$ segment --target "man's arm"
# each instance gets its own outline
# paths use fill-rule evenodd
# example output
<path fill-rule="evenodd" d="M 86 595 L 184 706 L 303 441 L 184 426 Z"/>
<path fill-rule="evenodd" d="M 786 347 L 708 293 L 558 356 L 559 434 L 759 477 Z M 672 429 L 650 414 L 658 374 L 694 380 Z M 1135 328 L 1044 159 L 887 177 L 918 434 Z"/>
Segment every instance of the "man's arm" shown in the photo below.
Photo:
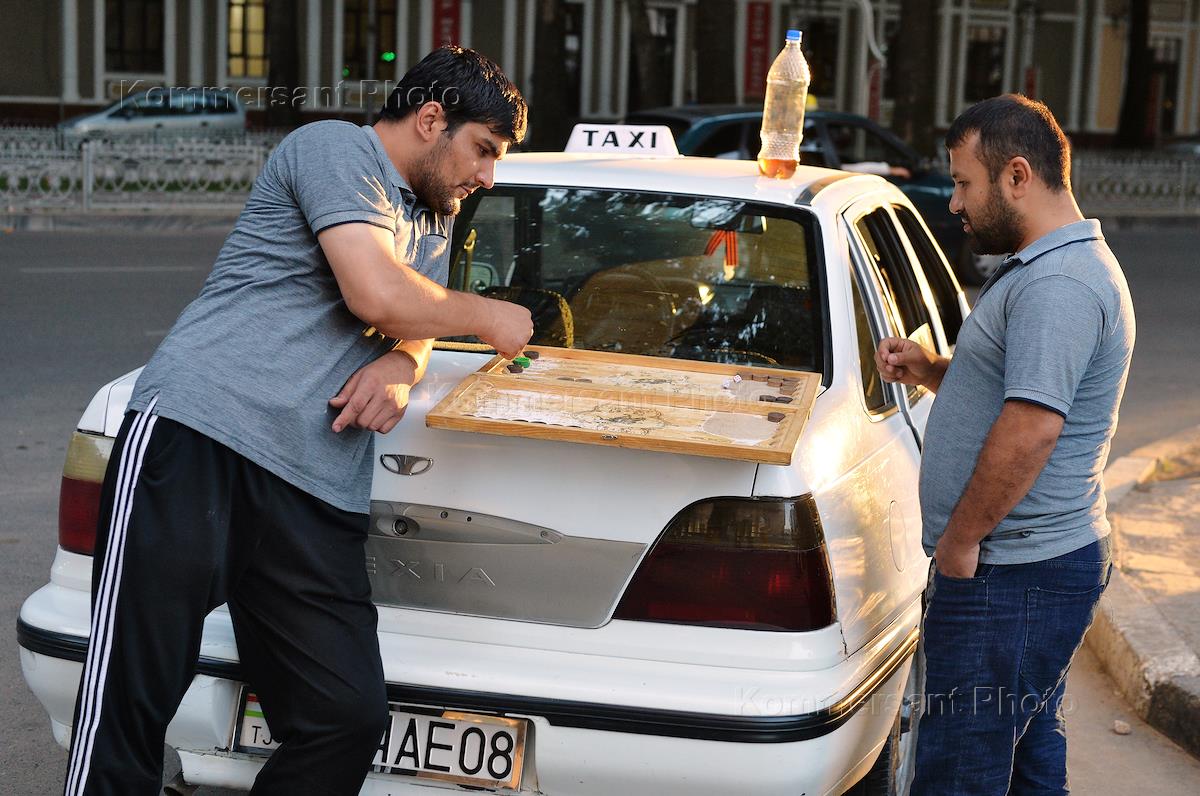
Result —
<path fill-rule="evenodd" d="M 990 431 L 978 458 L 974 472 L 953 513 L 933 555 L 941 575 L 958 578 L 973 578 L 978 563 L 980 543 L 1025 496 L 1036 481 L 1054 449 L 1064 424 L 1064 416 L 1047 408 L 1021 400 L 1008 400 Z"/>
<path fill-rule="evenodd" d="M 356 371 L 329 403 L 331 407 L 342 410 L 331 426 L 336 433 L 350 426 L 387 433 L 402 419 L 407 408 L 410 389 L 423 377 L 429 360 L 433 339 L 403 341 L 392 351 Z"/>
<path fill-rule="evenodd" d="M 343 298 L 351 312 L 365 323 L 392 337 L 417 340 L 456 335 L 476 335 L 506 357 L 516 356 L 532 335 L 533 327 L 530 312 L 519 305 L 446 289 L 396 260 L 394 254 L 394 236 L 388 230 L 366 223 L 348 223 L 326 228 L 319 233 L 318 240 L 333 271 Z"/>

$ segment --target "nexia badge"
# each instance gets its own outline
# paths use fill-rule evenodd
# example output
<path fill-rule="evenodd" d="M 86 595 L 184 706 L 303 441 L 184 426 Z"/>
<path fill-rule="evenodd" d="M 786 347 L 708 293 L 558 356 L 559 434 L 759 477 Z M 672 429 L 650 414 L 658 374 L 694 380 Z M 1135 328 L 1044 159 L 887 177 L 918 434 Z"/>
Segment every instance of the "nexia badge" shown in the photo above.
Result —
<path fill-rule="evenodd" d="M 677 157 L 679 155 L 671 130 L 666 125 L 623 125 L 577 124 L 574 128 L 566 148 L 566 152 L 608 153 L 629 156 Z"/>

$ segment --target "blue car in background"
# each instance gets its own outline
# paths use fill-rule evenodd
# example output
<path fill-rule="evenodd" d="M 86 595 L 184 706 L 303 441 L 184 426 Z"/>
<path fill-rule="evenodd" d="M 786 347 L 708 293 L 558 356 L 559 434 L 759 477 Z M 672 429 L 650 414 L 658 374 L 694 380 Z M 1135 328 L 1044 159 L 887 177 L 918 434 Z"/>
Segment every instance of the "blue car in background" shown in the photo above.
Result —
<path fill-rule="evenodd" d="M 908 177 L 884 174 L 885 178 L 897 185 L 919 211 L 961 280 L 970 284 L 982 284 L 1001 262 L 1001 257 L 975 255 L 970 251 L 959 219 L 949 211 L 948 205 L 953 189 L 953 181 L 893 133 L 867 118 L 852 114 L 809 109 L 806 113 L 801 155 L 803 164 L 833 168 L 845 168 L 864 163 L 884 163 L 908 172 Z M 663 124 L 672 130 L 680 153 L 687 155 L 739 159 L 755 159 L 759 148 L 762 107 L 752 105 L 705 105 L 701 104 L 651 109 L 627 114 L 625 122 L 631 124 Z"/>

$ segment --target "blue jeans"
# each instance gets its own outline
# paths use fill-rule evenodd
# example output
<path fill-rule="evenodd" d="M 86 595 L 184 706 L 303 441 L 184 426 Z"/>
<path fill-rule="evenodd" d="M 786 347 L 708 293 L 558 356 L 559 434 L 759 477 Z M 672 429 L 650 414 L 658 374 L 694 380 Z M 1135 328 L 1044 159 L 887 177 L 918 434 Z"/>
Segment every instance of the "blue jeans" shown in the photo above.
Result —
<path fill-rule="evenodd" d="M 927 601 L 922 638 L 926 664 L 925 705 L 918 727 L 915 774 L 910 796 L 1021 796 L 1068 793 L 1064 712 L 1064 689 L 1067 671 L 1092 618 L 1111 571 L 1110 541 L 1106 538 L 1054 559 L 1019 565 L 980 564 L 973 578 L 950 578 L 933 571 Z"/>

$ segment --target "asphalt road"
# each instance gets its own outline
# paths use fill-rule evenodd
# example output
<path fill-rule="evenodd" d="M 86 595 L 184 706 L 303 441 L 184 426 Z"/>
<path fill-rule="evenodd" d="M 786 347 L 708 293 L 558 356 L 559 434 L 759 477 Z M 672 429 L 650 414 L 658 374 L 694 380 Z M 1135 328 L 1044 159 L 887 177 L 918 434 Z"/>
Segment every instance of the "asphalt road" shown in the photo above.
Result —
<path fill-rule="evenodd" d="M 68 435 L 95 390 L 105 382 L 144 363 L 184 305 L 196 293 L 224 237 L 218 233 L 22 233 L 0 234 L 0 405 L 0 728 L 0 794 L 51 794 L 60 791 L 66 756 L 53 742 L 45 714 L 23 684 L 15 640 L 15 619 L 22 599 L 46 581 L 55 545 L 58 486 Z M 1200 370 L 1194 344 L 1200 333 L 1195 297 L 1200 295 L 1200 268 L 1196 268 L 1197 233 L 1179 229 L 1111 232 L 1108 239 L 1126 269 L 1138 314 L 1138 344 L 1113 455 L 1118 456 L 1157 438 L 1200 423 Z M 1130 716 L 1092 660 L 1084 656 L 1068 684 L 1075 704 L 1069 722 L 1070 758 L 1076 792 L 1085 794 L 1170 793 L 1200 792 L 1200 763 Z M 1110 730 L 1117 717 L 1131 722 L 1134 734 L 1119 737 Z M 203 796 L 222 796 L 232 792 L 204 789 Z"/>
<path fill-rule="evenodd" d="M 1197 397 L 1200 386 L 1200 354 L 1196 353 L 1200 332 L 1200 272 L 1198 265 L 1200 234 L 1194 227 L 1159 231 L 1143 229 L 1112 233 L 1106 236 L 1126 272 L 1137 318 L 1137 335 L 1134 357 L 1111 455 L 1116 458 L 1173 432 L 1200 424 L 1200 402 Z"/>

